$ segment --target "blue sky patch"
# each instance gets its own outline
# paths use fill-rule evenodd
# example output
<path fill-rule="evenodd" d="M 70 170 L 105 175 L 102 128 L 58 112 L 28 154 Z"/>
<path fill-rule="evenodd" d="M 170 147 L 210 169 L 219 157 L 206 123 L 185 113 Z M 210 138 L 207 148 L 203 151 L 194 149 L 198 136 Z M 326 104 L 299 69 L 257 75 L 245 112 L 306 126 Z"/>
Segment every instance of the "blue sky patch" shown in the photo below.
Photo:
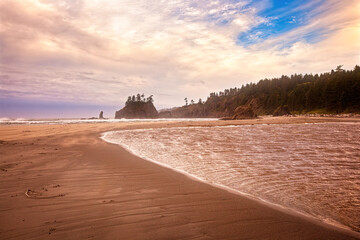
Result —
<path fill-rule="evenodd" d="M 310 14 L 312 10 L 321 5 L 325 0 L 296 0 L 288 1 L 270 0 L 266 2 L 264 9 L 259 10 L 258 15 L 269 20 L 269 22 L 261 24 L 245 32 L 239 34 L 237 40 L 237 45 L 247 46 L 261 42 L 271 37 L 275 37 L 282 34 L 305 25 L 308 23 L 311 17 Z M 315 42 L 321 38 L 315 31 L 313 33 L 303 36 L 299 40 L 310 42 Z M 252 1 L 249 5 L 249 7 L 258 5 L 259 1 Z"/>

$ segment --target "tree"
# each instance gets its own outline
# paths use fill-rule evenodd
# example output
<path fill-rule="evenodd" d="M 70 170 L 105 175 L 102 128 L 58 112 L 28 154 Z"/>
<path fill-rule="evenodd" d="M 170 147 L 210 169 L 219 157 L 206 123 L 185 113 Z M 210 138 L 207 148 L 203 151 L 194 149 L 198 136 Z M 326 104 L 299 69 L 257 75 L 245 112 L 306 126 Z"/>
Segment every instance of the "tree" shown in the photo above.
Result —
<path fill-rule="evenodd" d="M 246 106 L 252 103 L 255 103 L 257 114 L 272 114 L 276 108 L 287 105 L 289 106 L 289 110 L 300 113 L 305 112 L 337 113 L 348 112 L 360 112 L 360 66 L 355 66 L 353 70 L 348 71 L 343 69 L 343 65 L 338 65 L 335 70 L 331 70 L 331 72 L 319 74 L 294 74 L 289 77 L 284 75 L 278 78 L 260 80 L 257 84 L 253 83 L 249 83 L 238 88 L 232 88 L 217 92 L 212 92 L 205 103 L 205 105 L 200 108 L 207 112 L 201 116 L 208 115 L 220 116 L 226 112 L 231 113 L 239 106 Z M 195 113 L 197 109 L 192 109 Z"/>
<path fill-rule="evenodd" d="M 132 100 L 131 96 L 129 96 L 125 104 L 126 105 L 128 105 Z"/>
<path fill-rule="evenodd" d="M 136 100 L 137 102 L 141 102 L 141 95 L 138 93 L 136 96 Z"/>
<path fill-rule="evenodd" d="M 191 105 L 193 105 L 195 103 L 193 99 L 191 101 Z"/>
<path fill-rule="evenodd" d="M 132 102 L 135 102 L 135 95 L 133 95 L 131 99 Z"/>
<path fill-rule="evenodd" d="M 185 103 L 186 107 L 188 104 L 188 98 L 184 98 Z"/>
<path fill-rule="evenodd" d="M 203 99 L 199 98 L 198 104 L 203 104 L 202 100 Z"/>
<path fill-rule="evenodd" d="M 147 98 L 147 102 L 153 102 L 153 95 L 151 95 Z"/>
<path fill-rule="evenodd" d="M 342 72 L 345 70 L 341 68 L 343 67 L 343 65 L 339 65 L 337 66 L 335 71 L 338 72 Z"/>
<path fill-rule="evenodd" d="M 141 101 L 145 102 L 145 97 L 144 93 L 142 94 L 141 95 Z"/>

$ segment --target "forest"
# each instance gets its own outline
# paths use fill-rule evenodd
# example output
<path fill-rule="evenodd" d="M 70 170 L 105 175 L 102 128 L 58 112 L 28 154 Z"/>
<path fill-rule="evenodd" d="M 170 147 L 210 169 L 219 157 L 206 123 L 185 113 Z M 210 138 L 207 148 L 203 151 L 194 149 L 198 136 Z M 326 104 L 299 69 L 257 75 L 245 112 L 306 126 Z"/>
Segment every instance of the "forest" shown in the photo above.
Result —
<path fill-rule="evenodd" d="M 251 83 L 244 85 L 239 88 L 230 88 L 223 91 L 210 93 L 210 95 L 205 102 L 199 100 L 198 104 L 193 101 L 189 105 L 186 97 L 186 104 L 180 109 L 173 109 L 178 112 L 181 110 L 183 117 L 212 117 L 231 116 L 237 107 L 242 106 L 249 106 L 259 115 L 273 114 L 276 109 L 280 107 L 286 107 L 293 114 L 315 113 L 324 114 L 353 113 L 360 113 L 360 68 L 357 64 L 353 70 L 344 70 L 340 64 L 336 69 L 326 73 L 318 74 L 294 74 L 289 77 L 284 75 L 278 78 L 260 80 L 258 83 Z"/>
<path fill-rule="evenodd" d="M 153 95 L 151 95 L 148 97 L 146 99 L 144 94 L 139 94 L 139 93 L 136 95 L 128 96 L 128 98 L 126 102 L 125 103 L 126 107 L 129 103 L 134 102 L 151 102 L 155 101 L 153 99 Z"/>

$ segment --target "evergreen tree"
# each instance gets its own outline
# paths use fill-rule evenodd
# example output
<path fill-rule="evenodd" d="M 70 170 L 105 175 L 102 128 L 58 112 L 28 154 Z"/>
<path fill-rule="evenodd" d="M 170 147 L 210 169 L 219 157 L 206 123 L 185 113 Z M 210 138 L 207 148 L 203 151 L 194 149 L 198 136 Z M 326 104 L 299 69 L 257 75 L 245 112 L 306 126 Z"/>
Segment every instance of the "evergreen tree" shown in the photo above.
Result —
<path fill-rule="evenodd" d="M 132 100 L 131 96 L 129 96 L 125 104 L 126 105 L 128 105 Z"/>
<path fill-rule="evenodd" d="M 202 112 L 203 115 L 210 116 L 223 116 L 225 113 L 231 115 L 238 106 L 252 106 L 256 111 L 257 114 L 272 114 L 277 108 L 287 105 L 289 110 L 295 113 L 320 112 L 329 113 L 356 112 L 360 112 L 360 66 L 355 66 L 353 70 L 348 71 L 343 69 L 341 64 L 335 70 L 331 70 L 331 72 L 319 74 L 294 74 L 289 77 L 284 75 L 278 78 L 260 80 L 257 84 L 253 83 L 249 83 L 238 88 L 232 88 L 217 92 L 212 92 L 204 104 L 199 100 L 198 104 L 194 104 L 193 99 L 190 104 L 195 105 L 190 111 L 197 112 Z M 188 106 L 188 101 L 185 97 L 185 106 Z"/>

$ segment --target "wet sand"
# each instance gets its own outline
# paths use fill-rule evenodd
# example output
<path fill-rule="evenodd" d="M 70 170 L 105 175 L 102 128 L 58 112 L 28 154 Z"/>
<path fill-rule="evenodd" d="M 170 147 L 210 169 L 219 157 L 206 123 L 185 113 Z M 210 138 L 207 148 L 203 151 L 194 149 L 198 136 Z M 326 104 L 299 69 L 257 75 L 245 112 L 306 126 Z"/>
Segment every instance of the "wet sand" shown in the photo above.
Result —
<path fill-rule="evenodd" d="M 191 179 L 183 175 L 134 156 L 118 146 L 106 143 L 99 138 L 102 132 L 121 129 L 193 126 L 208 126 L 242 124 L 266 124 L 341 121 L 360 121 L 360 119 L 286 117 L 236 121 L 140 123 L 111 123 L 52 125 L 0 125 L 0 239 L 356 239 L 358 236 L 325 224 L 278 210 L 246 198 Z"/>

